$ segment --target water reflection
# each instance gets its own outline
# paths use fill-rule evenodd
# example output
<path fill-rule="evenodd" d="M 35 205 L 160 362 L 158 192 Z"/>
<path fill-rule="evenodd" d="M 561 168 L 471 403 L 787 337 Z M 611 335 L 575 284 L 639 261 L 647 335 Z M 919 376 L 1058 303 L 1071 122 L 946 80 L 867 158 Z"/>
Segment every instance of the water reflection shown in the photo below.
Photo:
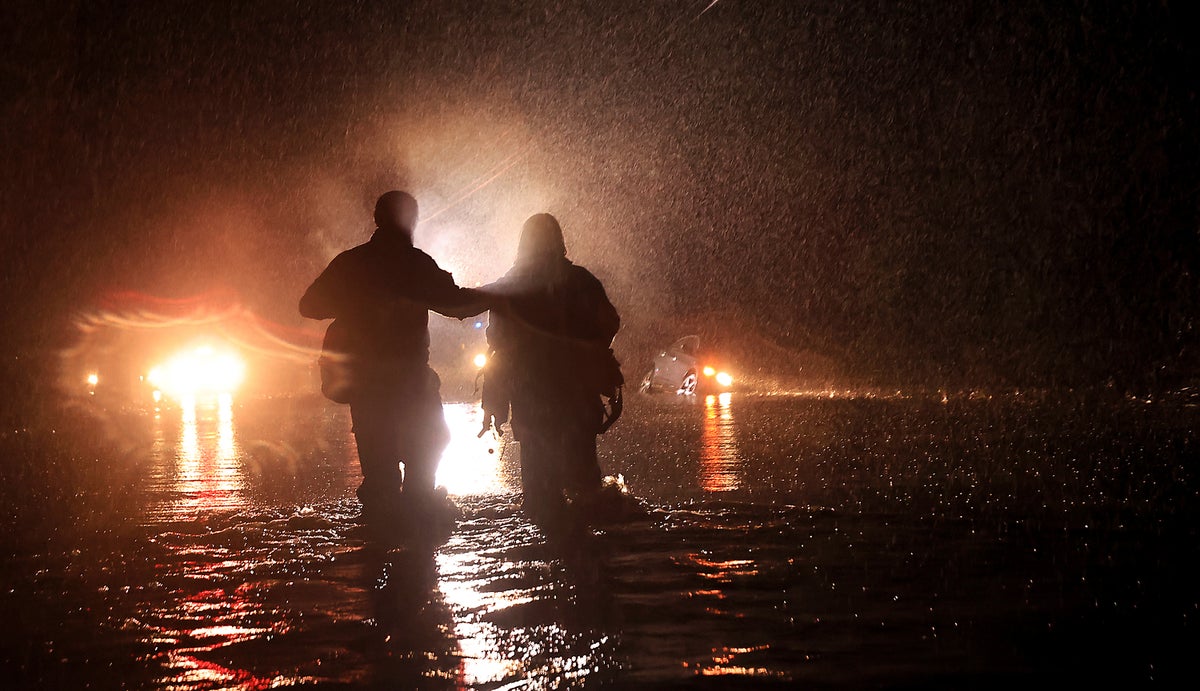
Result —
<path fill-rule="evenodd" d="M 606 610 L 599 554 L 589 534 L 564 544 L 548 539 L 518 512 L 519 470 L 507 437 L 477 436 L 483 420 L 478 404 L 445 405 L 445 414 L 452 438 L 439 467 L 438 481 L 468 509 L 467 518 L 436 554 L 437 590 L 453 618 L 452 630 L 461 660 L 459 683 L 466 688 L 579 685 L 612 663 L 616 641 L 596 626 L 597 611 Z"/>
<path fill-rule="evenodd" d="M 106 684 L 182 690 L 315 685 L 342 688 L 564 688 L 607 684 L 646 687 L 863 687 L 888 683 L 953 687 L 1089 673 L 1078 664 L 1028 663 L 1043 653 L 1083 660 L 1089 650 L 1134 651 L 1116 670 L 1124 679 L 1161 661 L 1183 665 L 1185 655 L 1155 653 L 1188 638 L 1187 623 L 1169 623 L 1195 601 L 1185 572 L 1157 560 L 1160 554 L 1196 552 L 1189 525 L 1165 524 L 1147 497 L 1163 485 L 1102 498 L 1103 508 L 1076 509 L 1100 484 L 1109 489 L 1130 474 L 1169 484 L 1194 445 L 1194 415 L 1138 432 L 1125 408 L 1098 418 L 1080 410 L 969 408 L 910 401 L 858 403 L 750 398 L 736 394 L 683 405 L 648 403 L 603 441 L 617 470 L 630 474 L 633 487 L 666 487 L 645 518 L 580 535 L 544 534 L 521 513 L 503 450 L 476 438 L 478 417 L 470 407 L 446 406 L 455 441 L 446 456 L 443 482 L 452 486 L 465 515 L 448 541 L 419 554 L 376 538 L 360 522 L 353 487 L 359 477 L 346 409 L 321 402 L 198 401 L 164 410 L 144 427 L 157 433 L 151 464 L 134 457 L 140 450 L 97 448 L 96 479 L 73 486 L 96 496 L 97 482 L 120 484 L 151 468 L 154 482 L 129 484 L 134 501 L 117 504 L 122 487 L 90 506 L 115 511 L 157 507 L 160 513 L 114 521 L 78 521 L 81 532 L 62 533 L 40 553 L 15 541 L 2 604 L 14 613 L 7 659 L 20 687 L 69 688 Z M 991 492 L 941 504 L 964 473 L 986 473 L 999 456 L 1015 460 Z M 1028 644 L 996 646 L 994 631 L 1060 631 L 1038 634 Z M 1061 509 L 1044 505 L 1048 478 L 1064 479 Z M 706 490 L 737 485 L 738 502 L 716 493 L 694 501 L 701 479 Z M 264 441 L 290 451 L 287 460 L 255 456 Z M 778 483 L 787 493 L 756 502 L 755 491 Z M 1154 564 L 1149 570 L 1112 571 L 1112 564 Z M 787 507 L 782 501 L 811 495 L 821 502 Z M 46 459 L 30 446 L 27 463 Z M 1011 429 L 1033 430 L 1014 442 Z"/>
<path fill-rule="evenodd" d="M 169 511 L 178 518 L 193 516 L 206 509 L 227 508 L 241 504 L 243 477 L 233 422 L 233 398 L 226 392 L 213 399 L 197 399 L 192 396 L 182 397 L 179 406 L 181 420 L 178 446 L 175 450 L 176 469 L 172 489 L 179 495 Z M 161 429 L 163 416 L 159 414 L 156 420 Z M 156 436 L 163 439 L 160 431 Z"/>
<path fill-rule="evenodd" d="M 511 513 L 495 516 L 494 521 L 465 524 L 438 554 L 439 587 L 453 613 L 454 630 L 462 659 L 462 682 L 469 688 L 569 688 L 596 681 L 615 666 L 617 639 L 606 631 L 605 615 L 613 610 L 602 558 L 603 548 L 587 533 L 570 542 L 546 541 L 532 525 Z"/>
<path fill-rule="evenodd" d="M 549 540 L 520 513 L 515 454 L 505 454 L 507 438 L 478 437 L 483 415 L 476 404 L 450 404 L 443 409 L 452 436 L 436 477 L 466 513 L 450 540 L 440 546 L 400 544 L 361 526 L 352 491 L 338 492 L 299 508 L 289 502 L 289 494 L 264 487 L 252 457 L 262 436 L 289 433 L 275 418 L 283 413 L 253 401 L 235 409 L 231 396 L 211 400 L 187 400 L 159 412 L 155 428 L 162 510 L 151 517 L 147 559 L 161 587 L 118 625 L 135 631 L 161 673 L 155 683 L 178 689 L 232 688 L 249 689 L 309 683 L 464 688 L 527 683 L 582 683 L 615 666 L 617 640 L 601 621 L 610 610 L 600 550 L 586 539 L 562 544 Z M 352 437 L 344 444 L 304 447 L 354 486 L 359 473 Z M 325 407 L 324 423 L 305 427 L 341 431 L 345 408 Z"/>
<path fill-rule="evenodd" d="M 373 669 L 369 675 L 372 686 L 401 688 L 428 685 L 435 679 L 442 688 L 463 688 L 464 665 L 459 643 L 456 639 L 450 610 L 439 588 L 433 549 L 427 546 L 390 549 L 370 542 L 354 553 L 351 559 L 362 559 L 361 585 L 369 587 L 369 618 L 365 621 L 367 636 L 365 647 Z"/>
<path fill-rule="evenodd" d="M 737 435 L 732 409 L 732 395 L 728 392 L 706 396 L 703 422 L 701 432 L 700 483 L 703 490 L 707 492 L 720 492 L 736 490 L 741 485 Z"/>

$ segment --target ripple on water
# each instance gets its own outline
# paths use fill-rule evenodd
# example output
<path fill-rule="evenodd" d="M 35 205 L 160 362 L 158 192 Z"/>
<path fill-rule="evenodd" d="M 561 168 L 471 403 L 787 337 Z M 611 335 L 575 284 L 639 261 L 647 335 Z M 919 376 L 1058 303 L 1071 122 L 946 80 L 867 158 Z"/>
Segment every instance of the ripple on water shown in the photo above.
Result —
<path fill-rule="evenodd" d="M 1028 413 L 879 402 L 731 401 L 638 413 L 635 409 L 606 439 L 607 458 L 650 503 L 645 516 L 587 531 L 537 528 L 524 516 L 505 476 L 514 466 L 508 449 L 472 465 L 469 444 L 450 468 L 473 476 L 458 499 L 465 516 L 444 544 L 422 546 L 361 526 L 352 491 L 358 472 L 349 446 L 314 446 L 308 466 L 270 466 L 271 459 L 237 456 L 251 423 L 232 420 L 233 443 L 221 442 L 222 419 L 197 416 L 195 433 L 169 437 L 197 448 L 183 455 L 167 449 L 126 522 L 66 524 L 43 547 L 24 549 L 7 565 L 5 607 L 22 625 L 4 641 L 22 656 L 30 686 L 67 686 L 117 673 L 130 684 L 195 689 L 301 684 L 494 687 L 608 681 L 652 687 L 726 676 L 755 685 L 879 685 L 949 679 L 946 685 L 1028 680 L 1049 670 L 1140 680 L 1135 664 L 1179 659 L 1171 642 L 1187 640 L 1194 608 L 1195 549 L 1193 480 L 1178 458 L 1194 446 L 1184 419 L 1155 432 L 1053 416 L 1051 427 Z M 1060 660 L 1097 650 L 1112 664 L 1090 671 Z M 340 417 L 319 430 L 347 435 Z M 81 485 L 103 498 L 103 483 Z"/>

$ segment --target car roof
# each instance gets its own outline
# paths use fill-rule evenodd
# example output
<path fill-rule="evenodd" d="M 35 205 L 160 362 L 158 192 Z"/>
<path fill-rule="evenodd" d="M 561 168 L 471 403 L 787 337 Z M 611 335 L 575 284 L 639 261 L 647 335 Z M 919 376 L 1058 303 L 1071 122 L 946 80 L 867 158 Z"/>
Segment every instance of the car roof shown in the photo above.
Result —
<path fill-rule="evenodd" d="M 671 347 L 673 349 L 682 349 L 690 342 L 694 350 L 697 349 L 699 345 L 699 339 L 698 335 L 687 335 L 674 342 Z"/>

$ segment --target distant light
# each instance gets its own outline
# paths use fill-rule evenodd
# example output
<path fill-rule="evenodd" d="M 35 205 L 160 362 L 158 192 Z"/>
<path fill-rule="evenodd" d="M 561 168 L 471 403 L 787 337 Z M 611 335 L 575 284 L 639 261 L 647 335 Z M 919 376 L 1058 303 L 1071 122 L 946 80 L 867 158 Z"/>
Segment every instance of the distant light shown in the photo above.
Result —
<path fill-rule="evenodd" d="M 475 321 L 473 325 L 475 327 L 474 328 L 478 329 L 483 328 L 483 322 L 481 321 Z"/>
<path fill-rule="evenodd" d="M 99 379 L 98 374 L 94 372 L 87 375 L 86 380 L 88 385 L 94 387 L 98 384 Z"/>
<path fill-rule="evenodd" d="M 720 372 L 716 374 L 716 380 L 721 386 L 726 387 L 732 385 L 733 381 L 733 377 L 729 373 L 725 372 Z"/>
<path fill-rule="evenodd" d="M 483 353 L 478 353 L 473 359 L 474 365 L 478 368 L 482 369 L 486 365 L 488 360 L 487 355 Z"/>
<path fill-rule="evenodd" d="M 245 372 L 244 362 L 236 354 L 226 351 L 218 351 L 210 346 L 201 346 L 191 350 L 180 353 L 166 363 L 151 369 L 147 375 L 147 380 L 157 390 L 175 399 L 180 400 L 200 394 L 229 394 L 236 390 L 242 382 Z"/>
<path fill-rule="evenodd" d="M 703 366 L 703 372 L 704 376 L 708 377 L 712 377 L 716 372 L 714 368 L 710 366 Z"/>

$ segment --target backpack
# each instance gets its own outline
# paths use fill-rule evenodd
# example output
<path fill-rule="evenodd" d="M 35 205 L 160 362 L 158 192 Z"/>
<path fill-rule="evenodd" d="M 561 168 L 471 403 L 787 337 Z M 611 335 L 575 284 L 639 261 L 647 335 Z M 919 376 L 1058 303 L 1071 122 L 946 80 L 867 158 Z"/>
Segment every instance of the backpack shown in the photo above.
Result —
<path fill-rule="evenodd" d="M 344 323 L 336 318 L 327 329 L 322 345 L 322 352 L 318 360 L 321 379 L 321 392 L 327 399 L 340 404 L 349 404 L 354 394 L 354 378 L 348 350 L 349 332 Z"/>

